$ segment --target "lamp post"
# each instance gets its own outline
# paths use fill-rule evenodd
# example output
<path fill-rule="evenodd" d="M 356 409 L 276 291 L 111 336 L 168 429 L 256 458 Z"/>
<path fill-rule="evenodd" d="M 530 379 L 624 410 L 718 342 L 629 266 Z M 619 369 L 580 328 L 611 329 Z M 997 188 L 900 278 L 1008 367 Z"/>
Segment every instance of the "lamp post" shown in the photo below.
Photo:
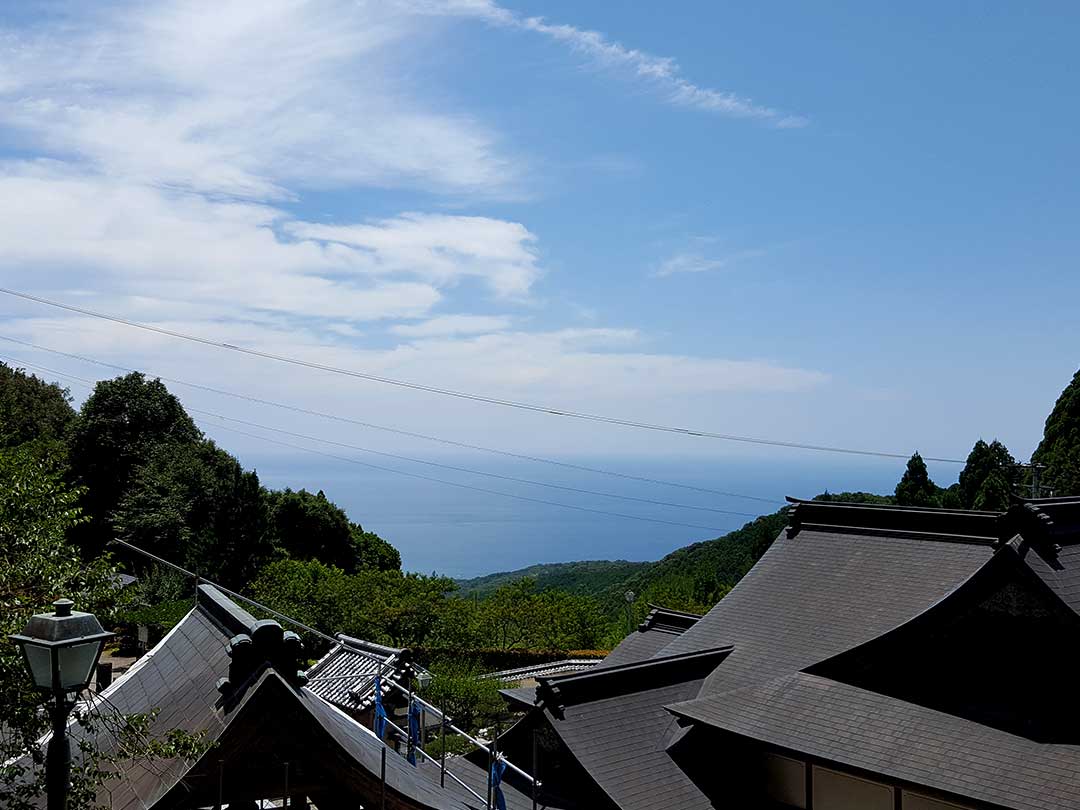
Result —
<path fill-rule="evenodd" d="M 21 634 L 10 635 L 10 639 L 20 647 L 28 671 L 37 689 L 53 697 L 51 708 L 52 735 L 47 747 L 46 768 L 47 810 L 65 810 L 70 780 L 71 753 L 67 730 L 68 715 L 75 704 L 73 697 L 87 687 L 106 640 L 115 634 L 105 632 L 95 615 L 72 610 L 73 602 L 68 599 L 60 599 L 53 603 L 54 612 L 33 615 Z"/>
<path fill-rule="evenodd" d="M 627 606 L 627 631 L 629 635 L 633 630 L 633 605 L 636 595 L 632 590 L 627 590 L 624 594 L 624 599 Z"/>

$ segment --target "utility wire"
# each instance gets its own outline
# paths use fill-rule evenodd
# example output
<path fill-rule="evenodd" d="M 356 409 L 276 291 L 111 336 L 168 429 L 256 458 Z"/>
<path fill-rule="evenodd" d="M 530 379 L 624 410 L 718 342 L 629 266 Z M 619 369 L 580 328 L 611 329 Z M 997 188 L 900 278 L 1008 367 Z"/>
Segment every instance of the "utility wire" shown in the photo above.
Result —
<path fill-rule="evenodd" d="M 735 435 L 659 424 L 551 407 L 440 387 L 348 369 L 244 347 L 150 325 L 6 288 L 0 287 L 0 293 L 41 304 L 179 339 L 275 361 L 403 388 L 471 401 L 574 419 L 654 431 L 744 443 L 832 453 L 900 459 L 908 459 L 908 454 L 893 452 L 866 450 Z M 925 456 L 925 460 L 946 463 L 964 464 L 964 460 Z"/>
<path fill-rule="evenodd" d="M 756 518 L 760 514 L 644 498 L 526 479 L 464 467 L 452 465 L 386 452 L 329 439 L 322 438 L 264 425 L 195 408 L 188 408 L 193 412 L 227 421 L 277 433 L 308 441 L 313 441 L 344 448 L 423 465 L 522 484 L 546 487 L 576 493 L 632 501 L 654 505 L 711 512 L 745 517 Z"/>
<path fill-rule="evenodd" d="M 753 518 L 758 517 L 758 513 L 751 513 L 619 494 L 528 479 L 421 459 L 305 434 L 265 425 L 193 407 L 187 406 L 187 410 L 193 413 L 277 433 L 304 440 L 318 442 L 357 451 L 433 467 L 528 485 L 545 487 L 564 491 L 682 509 L 686 509 Z M 44 366 L 28 363 L 9 357 L 10 362 L 20 363 L 54 375 L 69 377 L 88 385 L 93 385 L 95 381 L 67 374 Z"/>
<path fill-rule="evenodd" d="M 214 427 L 273 444 L 358 465 L 372 469 L 445 485 L 518 500 L 590 513 L 679 527 L 724 532 L 728 529 L 597 509 L 527 496 L 490 489 L 369 463 L 364 461 L 274 439 L 223 425 L 215 425 Z M 240 420 L 193 408 L 188 409 L 194 412 L 296 437 L 399 458 L 403 457 L 309 436 Z M 587 494 L 594 494 L 664 505 L 685 506 L 573 488 L 528 481 L 461 468 L 447 467 L 481 475 L 489 475 L 508 480 L 554 487 Z M 27 363 L 23 365 L 73 379 L 87 385 L 93 385 L 94 381 Z M 717 512 L 757 519 L 758 514 L 709 509 Z M 405 459 L 441 467 L 448 466 L 435 463 Z M 20 363 L 17 359 L 8 357 L 9 361 Z M 699 509 L 707 507 L 688 507 Z"/>
<path fill-rule="evenodd" d="M 686 523 L 602 510 L 489 489 L 368 463 L 353 458 L 330 453 L 299 445 L 280 441 L 223 425 L 217 425 L 221 429 L 289 448 L 327 457 L 381 471 L 411 477 L 417 479 L 508 498 L 529 502 L 607 516 L 679 527 L 721 532 L 726 532 L 731 529 Z"/>
<path fill-rule="evenodd" d="M 482 446 L 368 422 L 283 403 L 165 376 L 146 370 L 135 369 L 110 363 L 82 355 L 62 351 L 1 334 L 0 339 L 38 350 L 127 373 L 138 372 L 175 384 L 289 411 L 355 425 L 362 427 L 439 443 L 450 446 L 484 452 L 522 460 L 629 480 L 684 489 L 701 493 L 749 500 L 772 504 L 783 503 L 776 499 L 718 490 L 686 484 L 641 476 Z M 62 373 L 43 367 L 39 367 L 51 373 Z"/>

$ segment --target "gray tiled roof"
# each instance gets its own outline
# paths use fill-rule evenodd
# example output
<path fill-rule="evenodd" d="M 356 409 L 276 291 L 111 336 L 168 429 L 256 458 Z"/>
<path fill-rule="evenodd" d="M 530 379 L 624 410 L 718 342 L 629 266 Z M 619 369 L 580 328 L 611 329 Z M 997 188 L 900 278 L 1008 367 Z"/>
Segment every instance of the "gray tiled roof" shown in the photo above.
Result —
<path fill-rule="evenodd" d="M 655 661 L 733 644 L 732 652 L 703 679 L 593 699 L 564 709 L 561 717 L 544 703 L 549 723 L 613 800 L 623 809 L 668 806 L 706 808 L 712 803 L 663 750 L 680 736 L 667 705 L 689 718 L 698 706 L 724 702 L 718 695 L 759 687 L 877 637 L 927 610 L 979 570 L 994 554 L 996 515 L 892 511 L 866 513 L 861 510 L 800 508 L 804 514 L 791 531 L 783 533 L 754 568 L 714 609 L 679 633 L 652 626 L 631 634 L 594 673 L 627 661 Z M 946 528 L 940 535 L 931 532 L 936 520 Z"/>
<path fill-rule="evenodd" d="M 912 618 L 943 597 L 978 570 L 994 553 L 989 541 L 985 544 L 939 541 L 929 537 L 831 532 L 804 528 L 792 537 L 782 534 L 751 571 L 708 614 L 663 650 L 664 655 L 734 643 L 735 653 L 704 683 L 703 696 L 760 683 L 801 669 L 871 639 Z"/>
<path fill-rule="evenodd" d="M 605 668 L 649 659 L 661 653 L 673 640 L 695 624 L 701 617 L 697 615 L 650 605 L 650 612 L 636 630 L 624 638 L 598 666 Z"/>
<path fill-rule="evenodd" d="M 323 699 L 347 710 L 363 710 L 369 706 L 373 698 L 375 674 L 382 672 L 398 682 L 405 676 L 404 666 L 407 662 L 404 650 L 380 645 L 343 635 L 338 635 L 339 642 L 308 670 L 309 689 Z M 391 686 L 384 684 L 383 689 L 384 696 L 390 692 Z M 388 666 L 394 666 L 388 674 Z"/>
<path fill-rule="evenodd" d="M 761 742 L 959 796 L 1017 810 L 1056 810 L 1080 806 L 1080 746 L 1042 744 L 975 722 L 833 680 L 800 672 L 735 692 L 676 705 L 672 709 L 681 716 L 716 726 Z"/>
<path fill-rule="evenodd" d="M 668 736 L 676 729 L 675 718 L 663 708 L 666 703 L 683 700 L 696 694 L 705 675 L 731 652 L 730 647 L 603 668 L 580 674 L 542 679 L 538 691 L 548 722 L 596 783 L 621 808 L 677 807 L 682 808 L 709 807 L 707 800 L 664 750 Z"/>
<path fill-rule="evenodd" d="M 481 675 L 479 679 L 492 679 L 510 683 L 515 683 L 525 680 L 565 673 L 589 670 L 599 663 L 601 659 L 566 659 L 536 664 L 488 673 Z"/>

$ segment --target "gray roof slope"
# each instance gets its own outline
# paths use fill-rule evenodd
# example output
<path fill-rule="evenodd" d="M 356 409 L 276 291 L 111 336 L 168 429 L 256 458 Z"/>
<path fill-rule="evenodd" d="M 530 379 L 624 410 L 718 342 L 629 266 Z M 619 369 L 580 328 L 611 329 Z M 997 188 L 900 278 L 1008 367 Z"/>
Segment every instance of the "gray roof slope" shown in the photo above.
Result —
<path fill-rule="evenodd" d="M 152 729 L 154 735 L 173 728 L 193 732 L 207 730 L 212 738 L 223 726 L 213 706 L 219 697 L 216 680 L 229 670 L 229 660 L 226 651 L 227 638 L 205 612 L 195 608 L 152 650 L 136 662 L 128 672 L 101 694 L 102 707 L 98 710 L 125 714 L 145 713 L 156 707 L 161 709 Z M 135 760 L 127 765 L 124 779 L 110 785 L 110 805 L 115 810 L 150 807 L 183 776 L 187 765 L 179 761 L 145 763 Z M 116 740 L 108 734 L 99 734 L 96 739 L 102 751 L 115 751 Z M 72 734 L 81 733 L 73 727 Z"/>
<path fill-rule="evenodd" d="M 1043 744 L 965 719 L 840 682 L 805 673 L 794 673 L 760 685 L 671 707 L 678 715 L 773 745 L 959 796 L 1019 810 L 1045 810 L 1080 807 L 1080 746 Z"/>
<path fill-rule="evenodd" d="M 678 721 L 662 707 L 667 703 L 681 701 L 695 694 L 701 685 L 701 678 L 656 689 L 627 694 L 566 708 L 561 720 L 545 709 L 545 714 L 560 737 L 601 788 L 622 808 L 708 808 L 709 803 L 686 774 L 682 772 L 665 751 L 665 740 Z"/>
<path fill-rule="evenodd" d="M 677 637 L 695 624 L 702 617 L 696 614 L 671 610 L 650 604 L 651 610 L 635 631 L 626 636 L 603 660 L 598 666 L 604 668 L 642 661 L 657 656 Z"/>
<path fill-rule="evenodd" d="M 783 533 L 755 566 L 708 614 L 664 649 L 664 656 L 733 643 L 736 651 L 705 681 L 702 697 L 767 681 L 803 668 L 876 637 L 916 616 L 965 581 L 992 556 L 991 537 L 984 542 L 956 542 L 903 534 L 868 534 L 804 528 L 791 535 Z"/>
<path fill-rule="evenodd" d="M 1009 530 L 1017 532 L 1022 542 L 1014 543 L 1014 547 L 1030 568 L 1057 596 L 1075 612 L 1080 614 L 1080 498 L 1067 498 L 1031 500 L 1015 507 L 1006 515 L 1005 523 Z"/>
<path fill-rule="evenodd" d="M 542 679 L 537 691 L 551 726 L 597 784 L 623 809 L 660 807 L 707 808 L 711 804 L 665 751 L 667 738 L 677 725 L 673 716 L 664 709 L 665 704 L 687 699 L 698 692 L 705 674 L 731 652 L 730 647 L 588 671 L 580 674 Z"/>

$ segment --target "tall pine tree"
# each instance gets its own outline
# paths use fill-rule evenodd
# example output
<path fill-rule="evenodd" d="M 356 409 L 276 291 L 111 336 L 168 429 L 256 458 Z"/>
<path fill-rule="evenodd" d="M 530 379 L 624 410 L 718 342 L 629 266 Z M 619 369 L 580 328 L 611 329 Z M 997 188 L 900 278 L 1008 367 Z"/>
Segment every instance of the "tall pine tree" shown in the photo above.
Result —
<path fill-rule="evenodd" d="M 904 474 L 895 490 L 896 503 L 900 505 L 913 506 L 935 506 L 939 504 L 939 489 L 930 478 L 925 462 L 917 451 L 909 460 Z"/>

